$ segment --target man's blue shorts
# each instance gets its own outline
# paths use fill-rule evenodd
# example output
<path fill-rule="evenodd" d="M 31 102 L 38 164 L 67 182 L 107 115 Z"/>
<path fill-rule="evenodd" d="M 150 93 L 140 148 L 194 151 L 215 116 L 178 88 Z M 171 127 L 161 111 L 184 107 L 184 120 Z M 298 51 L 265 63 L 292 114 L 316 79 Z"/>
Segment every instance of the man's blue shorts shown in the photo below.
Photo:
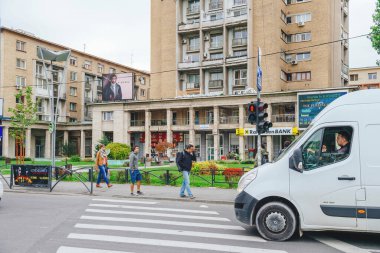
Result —
<path fill-rule="evenodd" d="M 133 170 L 130 170 L 131 181 L 133 185 L 134 184 L 136 183 L 136 181 L 140 181 L 142 180 L 142 176 L 139 170 L 137 169 Z"/>

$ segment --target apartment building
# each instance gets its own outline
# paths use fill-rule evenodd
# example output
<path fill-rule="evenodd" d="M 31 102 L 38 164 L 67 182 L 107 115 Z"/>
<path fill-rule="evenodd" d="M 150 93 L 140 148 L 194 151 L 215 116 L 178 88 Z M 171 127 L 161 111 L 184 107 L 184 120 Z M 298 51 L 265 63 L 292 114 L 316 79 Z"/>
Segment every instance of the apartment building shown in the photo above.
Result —
<path fill-rule="evenodd" d="M 131 144 L 140 146 L 146 157 L 156 156 L 154 146 L 162 140 L 174 143 L 174 149 L 167 152 L 171 157 L 189 143 L 195 144 L 199 160 L 221 159 L 232 153 L 238 155 L 240 159 L 252 159 L 257 148 L 257 136 L 237 136 L 235 130 L 239 128 L 252 129 L 247 120 L 247 104 L 256 98 L 256 79 L 258 46 L 262 52 L 263 89 L 262 100 L 269 104 L 268 112 L 269 118 L 273 123 L 273 132 L 264 136 L 262 142 L 266 144 L 271 160 L 277 156 L 285 141 L 293 139 L 291 128 L 300 126 L 298 94 L 306 92 L 317 94 L 328 91 L 335 92 L 352 90 L 348 86 L 348 0 L 202 0 L 151 0 L 151 101 L 124 104 L 94 105 L 94 116 L 100 123 L 94 126 L 93 143 L 103 135 L 107 134 Z M 114 114 L 111 120 L 102 120 L 106 114 Z"/>
<path fill-rule="evenodd" d="M 376 67 L 371 67 L 355 68 L 351 68 L 349 72 L 350 74 L 350 80 L 349 84 L 353 86 L 358 86 L 360 90 L 361 89 L 369 89 L 380 88 L 380 67 L 378 66 Z"/>
<path fill-rule="evenodd" d="M 34 126 L 27 130 L 26 147 L 25 153 L 27 157 L 38 158 L 50 158 L 50 141 L 51 135 L 47 129 L 50 122 L 50 104 L 46 77 L 42 60 L 37 57 L 37 51 L 38 47 L 46 48 L 54 51 L 71 50 L 71 57 L 67 65 L 65 82 L 54 86 L 54 93 L 55 101 L 58 105 L 57 147 L 56 156 L 62 155 L 62 145 L 69 142 L 75 153 L 83 157 L 92 157 L 92 110 L 89 105 L 95 102 L 101 102 L 102 96 L 102 75 L 109 73 L 134 73 L 134 100 L 148 100 L 150 92 L 150 73 L 125 66 L 84 52 L 76 50 L 45 40 L 25 31 L 1 27 L 0 38 L 0 97 L 4 99 L 2 126 L 3 137 L 2 142 L 2 156 L 15 157 L 15 140 L 8 136 L 9 130 L 9 120 L 10 114 L 7 109 L 15 107 L 17 102 L 14 95 L 22 88 L 28 86 L 32 87 L 34 98 L 38 103 L 38 123 Z M 51 67 L 49 62 L 44 63 L 53 70 L 47 75 L 55 83 L 59 83 L 63 76 L 65 64 L 54 61 Z"/>

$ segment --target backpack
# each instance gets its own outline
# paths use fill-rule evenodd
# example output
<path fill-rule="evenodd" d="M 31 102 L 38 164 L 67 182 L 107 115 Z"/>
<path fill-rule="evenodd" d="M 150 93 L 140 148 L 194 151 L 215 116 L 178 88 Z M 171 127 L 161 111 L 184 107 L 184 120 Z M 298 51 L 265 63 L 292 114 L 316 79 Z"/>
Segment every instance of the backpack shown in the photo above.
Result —
<path fill-rule="evenodd" d="M 179 172 L 181 172 L 184 170 L 180 167 L 179 163 L 183 158 L 184 154 L 183 152 L 177 152 L 176 157 L 176 164 Z"/>

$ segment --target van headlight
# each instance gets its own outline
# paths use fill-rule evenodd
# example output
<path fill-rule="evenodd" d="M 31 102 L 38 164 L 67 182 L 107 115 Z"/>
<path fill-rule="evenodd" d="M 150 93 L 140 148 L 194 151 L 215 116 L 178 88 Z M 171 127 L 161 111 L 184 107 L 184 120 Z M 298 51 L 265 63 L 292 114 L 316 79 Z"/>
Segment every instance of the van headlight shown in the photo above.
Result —
<path fill-rule="evenodd" d="M 237 190 L 239 193 L 243 191 L 246 186 L 256 178 L 258 171 L 258 169 L 256 168 L 242 176 L 242 177 L 239 181 Z"/>

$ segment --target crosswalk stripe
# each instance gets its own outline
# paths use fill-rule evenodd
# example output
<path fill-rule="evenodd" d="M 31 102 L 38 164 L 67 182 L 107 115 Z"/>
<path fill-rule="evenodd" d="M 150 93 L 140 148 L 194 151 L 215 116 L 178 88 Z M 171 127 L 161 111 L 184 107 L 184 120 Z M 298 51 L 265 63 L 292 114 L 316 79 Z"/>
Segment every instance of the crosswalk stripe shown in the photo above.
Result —
<path fill-rule="evenodd" d="M 312 238 L 320 242 L 336 249 L 342 251 L 346 253 L 370 253 L 370 250 L 363 249 L 350 244 L 333 238 L 324 236 L 309 236 Z"/>
<path fill-rule="evenodd" d="M 189 209 L 185 209 L 165 208 L 148 207 L 136 206 L 119 205 L 105 204 L 91 204 L 88 206 L 93 207 L 100 207 L 119 208 L 127 209 L 144 210 L 152 210 L 159 211 L 178 212 L 189 213 L 208 214 L 212 214 L 219 215 L 219 213 L 214 211 L 205 211 Z"/>
<path fill-rule="evenodd" d="M 124 200 L 108 199 L 92 199 L 92 201 L 106 202 L 117 203 L 121 203 L 136 204 L 140 204 L 153 205 L 158 204 L 158 202 L 144 201 L 140 201 Z"/>
<path fill-rule="evenodd" d="M 132 252 L 117 251 L 105 250 L 95 249 L 85 248 L 69 247 L 61 246 L 57 251 L 56 253 L 130 253 Z"/>
<path fill-rule="evenodd" d="M 141 227 L 119 226 L 100 225 L 86 224 L 82 224 L 80 223 L 75 225 L 75 228 L 89 229 L 100 230 L 114 230 L 119 231 L 140 232 L 144 233 L 163 234 L 169 235 L 188 236 L 193 237 L 212 238 L 221 239 L 236 240 L 243 241 L 262 242 L 266 242 L 265 240 L 259 237 L 253 236 L 236 235 L 228 234 L 212 233 L 193 231 L 175 230 L 165 229 L 147 228 Z"/>
<path fill-rule="evenodd" d="M 155 224 L 172 225 L 179 226 L 194 227 L 211 228 L 229 230 L 245 230 L 242 226 L 228 225 L 212 224 L 202 223 L 182 222 L 178 221 L 156 220 L 147 219 L 125 218 L 112 217 L 94 216 L 81 216 L 80 219 L 85 220 L 109 221 L 121 222 L 142 223 L 151 224 Z"/>
<path fill-rule="evenodd" d="M 253 253 L 251 252 L 262 253 L 285 253 L 286 251 L 245 247 L 227 245 L 213 244 L 202 243 L 182 241 L 164 240 L 154 239 L 140 238 L 126 237 L 105 235 L 85 234 L 70 233 L 68 237 L 69 239 L 90 240 L 94 241 L 113 242 L 144 245 L 159 246 L 181 248 L 192 249 L 207 250 L 221 252 L 247 253 Z"/>
<path fill-rule="evenodd" d="M 187 215 L 169 214 L 161 213 L 141 212 L 118 211 L 111 210 L 95 209 L 94 209 L 87 209 L 84 211 L 94 213 L 114 214 L 118 214 L 135 215 L 141 216 L 162 217 L 178 218 L 187 219 L 193 219 L 204 220 L 223 221 L 230 221 L 229 219 L 220 217 L 201 216 Z"/>

